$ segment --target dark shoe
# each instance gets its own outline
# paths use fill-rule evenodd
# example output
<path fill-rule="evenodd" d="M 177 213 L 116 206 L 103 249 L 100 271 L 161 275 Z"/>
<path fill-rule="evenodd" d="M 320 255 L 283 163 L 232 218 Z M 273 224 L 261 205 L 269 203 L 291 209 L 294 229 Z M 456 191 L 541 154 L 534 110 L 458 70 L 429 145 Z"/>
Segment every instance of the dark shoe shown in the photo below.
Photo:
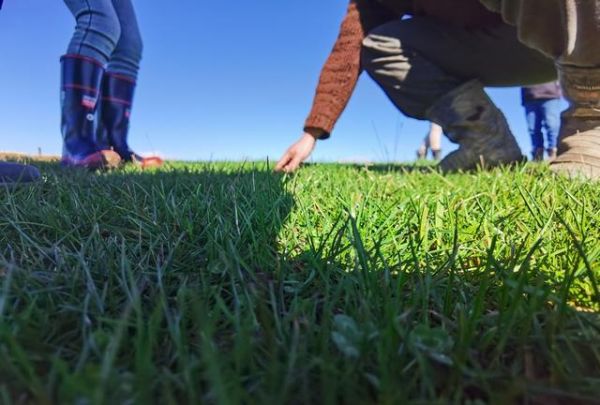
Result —
<path fill-rule="evenodd" d="M 460 145 L 459 149 L 451 153 L 442 160 L 440 167 L 443 172 L 453 172 L 461 170 L 471 170 L 481 166 L 488 168 L 523 161 L 523 156 L 503 114 L 492 102 L 479 81 L 473 80 L 462 85 L 440 99 L 427 113 L 428 119 L 441 125 L 450 140 Z"/>
<path fill-rule="evenodd" d="M 562 114 L 561 133 L 559 138 L 558 153 L 556 158 L 551 162 L 551 168 L 555 173 L 573 177 L 582 177 L 592 180 L 600 180 L 600 68 L 581 68 L 569 66 L 558 66 L 559 74 L 565 98 L 569 101 L 570 107 Z"/>
<path fill-rule="evenodd" d="M 134 79 L 125 76 L 109 73 L 105 73 L 102 84 L 102 98 L 100 110 L 100 124 L 98 132 L 99 143 L 105 147 L 111 148 L 119 155 L 123 162 L 135 163 L 140 165 L 144 168 L 155 167 L 160 167 L 163 163 L 162 159 L 155 157 L 143 157 L 135 153 L 128 145 L 128 138 L 131 110 L 133 102 L 136 83 Z"/>
<path fill-rule="evenodd" d="M 542 162 L 544 159 L 544 149 L 542 148 L 537 148 L 533 151 L 532 158 L 534 162 Z"/>
<path fill-rule="evenodd" d="M 74 167 L 83 167 L 91 169 L 109 168 L 118 166 L 120 159 L 117 154 L 109 150 L 104 150 L 97 144 L 95 135 L 96 127 L 95 122 L 102 77 L 104 73 L 104 69 L 101 63 L 93 59 L 77 55 L 66 55 L 61 58 L 62 75 L 61 98 L 62 117 L 61 122 L 61 130 L 63 138 L 63 144 L 62 163 L 67 166 Z"/>
<path fill-rule="evenodd" d="M 441 150 L 432 150 L 432 154 L 433 158 L 435 161 L 439 161 L 441 160 L 442 152 Z"/>
<path fill-rule="evenodd" d="M 18 184 L 34 182 L 40 179 L 40 172 L 35 166 L 5 162 L 0 162 L 0 184 Z"/>

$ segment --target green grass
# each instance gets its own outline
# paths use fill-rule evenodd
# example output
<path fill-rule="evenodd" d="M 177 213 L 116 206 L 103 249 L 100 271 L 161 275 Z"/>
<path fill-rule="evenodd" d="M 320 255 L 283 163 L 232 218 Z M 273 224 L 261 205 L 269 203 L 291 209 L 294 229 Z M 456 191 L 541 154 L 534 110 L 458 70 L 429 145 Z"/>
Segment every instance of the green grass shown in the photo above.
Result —
<path fill-rule="evenodd" d="M 396 166 L 315 165 L 290 178 L 273 175 L 265 163 L 215 164 L 176 164 L 156 172 L 141 172 L 131 169 L 104 174 L 68 173 L 50 165 L 44 166 L 45 181 L 35 186 L 0 190 L 0 403 L 109 403 L 456 403 L 590 403 L 600 396 L 600 185 L 554 178 L 543 165 L 445 177 L 425 167 L 409 173 Z"/>

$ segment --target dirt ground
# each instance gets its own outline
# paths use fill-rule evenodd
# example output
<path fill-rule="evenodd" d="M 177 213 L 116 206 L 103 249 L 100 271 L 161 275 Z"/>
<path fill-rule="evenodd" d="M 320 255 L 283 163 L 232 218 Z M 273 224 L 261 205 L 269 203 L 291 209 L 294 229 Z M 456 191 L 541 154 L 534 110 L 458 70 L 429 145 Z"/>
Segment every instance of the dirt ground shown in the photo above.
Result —
<path fill-rule="evenodd" d="M 48 155 L 33 155 L 21 153 L 0 151 L 0 160 L 19 161 L 25 161 L 29 162 L 34 161 L 48 162 L 52 162 L 60 160 L 60 156 Z"/>

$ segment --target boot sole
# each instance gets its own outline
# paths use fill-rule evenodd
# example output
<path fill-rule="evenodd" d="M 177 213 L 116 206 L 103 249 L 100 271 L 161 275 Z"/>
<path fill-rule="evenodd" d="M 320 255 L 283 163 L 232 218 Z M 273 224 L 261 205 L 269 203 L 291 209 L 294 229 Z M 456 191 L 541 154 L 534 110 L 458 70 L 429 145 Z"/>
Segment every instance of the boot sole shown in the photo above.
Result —
<path fill-rule="evenodd" d="M 527 162 L 527 158 L 519 151 L 508 157 L 491 159 L 486 159 L 484 154 L 469 156 L 467 151 L 461 151 L 460 149 L 448 155 L 448 156 L 441 161 L 439 167 L 443 173 L 455 173 L 461 171 L 474 171 L 480 168 L 485 170 L 500 167 L 517 165 Z"/>
<path fill-rule="evenodd" d="M 156 168 L 162 167 L 164 165 L 164 161 L 160 158 L 155 156 L 154 157 L 150 157 L 144 158 L 140 160 L 134 160 L 133 162 L 138 165 L 143 169 L 147 169 Z"/>
<path fill-rule="evenodd" d="M 91 170 L 108 169 L 114 169 L 119 167 L 121 163 L 121 158 L 117 153 L 111 150 L 104 150 L 92 154 L 81 160 L 63 159 L 63 164 L 68 167 L 83 168 Z"/>

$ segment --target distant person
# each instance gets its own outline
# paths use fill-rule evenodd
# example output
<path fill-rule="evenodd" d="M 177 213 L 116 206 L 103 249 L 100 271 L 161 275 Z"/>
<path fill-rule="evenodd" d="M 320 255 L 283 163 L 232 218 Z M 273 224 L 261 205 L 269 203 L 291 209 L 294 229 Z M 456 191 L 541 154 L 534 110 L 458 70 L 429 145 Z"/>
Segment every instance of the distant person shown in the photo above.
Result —
<path fill-rule="evenodd" d="M 145 158 L 132 151 L 128 143 L 129 124 L 135 89 L 142 53 L 142 41 L 134 9 L 131 0 L 63 0 L 76 19 L 75 32 L 68 47 L 67 54 L 61 58 L 62 70 L 61 101 L 62 113 L 63 165 L 90 168 L 114 167 L 123 162 L 135 162 L 145 167 L 162 165 L 162 159 L 155 157 Z"/>
<path fill-rule="evenodd" d="M 443 130 L 439 125 L 432 122 L 430 126 L 429 132 L 423 141 L 423 142 L 417 151 L 417 158 L 421 160 L 426 159 L 429 151 L 431 151 L 433 159 L 438 162 L 441 158 L 441 145 Z"/>
<path fill-rule="evenodd" d="M 40 178 L 40 174 L 36 167 L 28 165 L 0 161 L 0 184 L 13 184 L 19 182 L 29 182 L 34 181 Z M 0 0 L 0 10 L 2 7 L 3 0 Z"/>
<path fill-rule="evenodd" d="M 557 144 L 560 128 L 561 101 L 562 93 L 559 82 L 552 82 L 543 84 L 531 86 L 522 87 L 522 104 L 525 109 L 528 128 L 532 144 L 532 156 L 534 161 L 543 161 L 545 150 L 550 160 L 554 160 L 557 155 Z M 544 131 L 546 135 L 546 147 L 544 147 Z"/>

